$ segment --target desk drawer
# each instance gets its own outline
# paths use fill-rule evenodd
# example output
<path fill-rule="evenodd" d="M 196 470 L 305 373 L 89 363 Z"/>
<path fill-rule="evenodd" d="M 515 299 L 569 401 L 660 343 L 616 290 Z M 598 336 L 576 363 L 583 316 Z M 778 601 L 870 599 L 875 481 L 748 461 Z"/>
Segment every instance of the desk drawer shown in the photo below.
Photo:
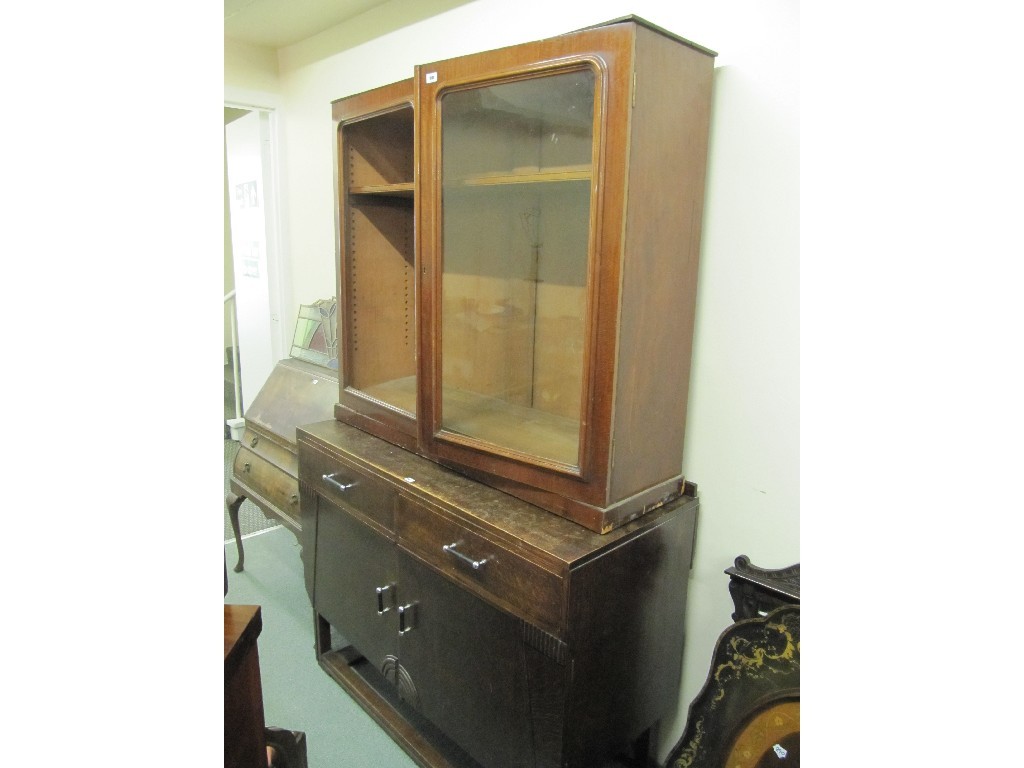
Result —
<path fill-rule="evenodd" d="M 299 517 L 298 481 L 281 468 L 244 446 L 239 448 L 233 467 L 233 478 L 244 487 L 248 493 L 259 498 L 252 499 L 258 503 L 263 499 L 273 507 L 297 521 Z"/>
<path fill-rule="evenodd" d="M 563 617 L 563 579 L 511 550 L 499 542 L 465 527 L 457 521 L 418 502 L 402 497 L 399 502 L 397 529 L 399 545 L 478 594 L 486 600 L 556 635 L 562 635 Z"/>
<path fill-rule="evenodd" d="M 398 495 L 397 490 L 334 457 L 330 457 L 316 450 L 303 447 L 301 473 L 304 481 L 310 483 L 317 493 L 344 509 L 362 516 L 389 531 L 394 531 L 394 518 Z"/>
<path fill-rule="evenodd" d="M 288 474 L 297 478 L 298 473 L 296 450 L 287 448 L 275 440 L 247 424 L 240 441 L 240 447 L 249 450 L 272 464 L 279 466 Z"/>

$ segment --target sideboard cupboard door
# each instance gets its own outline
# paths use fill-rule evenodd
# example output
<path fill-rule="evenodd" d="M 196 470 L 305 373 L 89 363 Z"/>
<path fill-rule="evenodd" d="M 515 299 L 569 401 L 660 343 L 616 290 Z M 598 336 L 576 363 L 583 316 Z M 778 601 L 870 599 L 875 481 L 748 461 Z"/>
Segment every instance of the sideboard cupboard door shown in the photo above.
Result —
<path fill-rule="evenodd" d="M 683 494 L 682 465 L 714 53 L 632 18 L 552 38 L 422 65 L 416 67 L 420 283 L 419 421 L 420 449 L 428 456 L 602 534 Z"/>
<path fill-rule="evenodd" d="M 315 590 L 313 601 L 319 614 L 342 631 L 346 639 L 380 672 L 387 667 L 388 660 L 396 658 L 398 634 L 398 565 L 393 543 L 331 502 L 319 495 L 314 498 L 317 506 L 316 523 Z"/>
<path fill-rule="evenodd" d="M 415 605 L 415 616 L 409 620 L 399 640 L 399 660 L 417 690 L 417 709 L 484 767 L 495 768 L 516 768 L 534 766 L 529 703 L 521 622 L 487 604 L 403 552 L 400 556 L 403 601 Z"/>

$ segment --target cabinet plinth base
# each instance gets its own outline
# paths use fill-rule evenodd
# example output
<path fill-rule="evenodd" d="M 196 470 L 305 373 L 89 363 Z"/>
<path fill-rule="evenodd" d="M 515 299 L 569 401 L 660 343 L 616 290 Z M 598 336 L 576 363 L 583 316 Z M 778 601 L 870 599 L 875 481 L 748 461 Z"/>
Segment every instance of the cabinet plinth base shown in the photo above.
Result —
<path fill-rule="evenodd" d="M 416 764 L 425 768 L 483 768 L 435 726 L 402 700 L 397 687 L 378 670 L 352 645 L 329 649 L 331 627 L 322 616 L 317 615 L 317 656 L 320 667 L 351 696 L 402 749 Z M 610 758 L 599 768 L 658 768 L 649 758 L 652 730 L 648 729 L 630 745 L 629 753 Z"/>

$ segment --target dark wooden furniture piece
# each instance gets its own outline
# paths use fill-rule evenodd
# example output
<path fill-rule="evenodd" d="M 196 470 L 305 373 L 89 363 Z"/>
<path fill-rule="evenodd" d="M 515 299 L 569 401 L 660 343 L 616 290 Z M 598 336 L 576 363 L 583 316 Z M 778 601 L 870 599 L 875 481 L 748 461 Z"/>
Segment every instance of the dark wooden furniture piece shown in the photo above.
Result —
<path fill-rule="evenodd" d="M 747 555 L 740 555 L 735 560 L 733 566 L 724 571 L 730 576 L 729 589 L 736 611 L 731 615 L 734 621 L 764 616 L 773 609 L 783 605 L 800 605 L 800 563 L 780 569 L 766 569 L 753 565 Z"/>
<path fill-rule="evenodd" d="M 499 768 L 549 766 L 593 768 L 618 751 L 644 750 L 648 731 L 677 702 L 687 588 L 698 503 L 693 489 L 660 509 L 603 536 L 338 421 L 330 420 L 299 428 L 298 439 L 304 570 L 316 620 L 316 651 L 320 665 L 370 713 L 419 765 Z"/>
<path fill-rule="evenodd" d="M 239 521 L 239 509 L 247 497 L 266 515 L 280 520 L 297 535 L 302 530 L 299 509 L 296 426 L 331 417 L 337 397 L 338 379 L 336 372 L 304 361 L 290 358 L 279 362 L 245 414 L 245 427 L 232 470 L 226 502 L 238 550 L 238 558 L 234 571 L 241 572 L 244 568 L 244 551 Z"/>
<path fill-rule="evenodd" d="M 258 648 L 258 638 L 262 629 L 261 606 L 224 604 L 225 674 L 224 720 L 225 768 L 254 768 L 261 765 L 270 768 L 307 768 L 305 733 L 265 725 Z"/>
<path fill-rule="evenodd" d="M 337 150 L 340 395 L 335 417 L 598 532 L 607 532 L 668 503 L 683 493 L 682 463 L 701 226 L 714 53 L 634 16 L 561 36 L 415 67 L 415 78 L 334 102 Z"/>
<path fill-rule="evenodd" d="M 250 768 L 267 765 L 264 715 L 257 641 L 262 628 L 261 606 L 225 604 L 224 609 L 224 672 L 225 678 L 224 707 L 224 730 L 225 768 Z"/>
<path fill-rule="evenodd" d="M 651 727 L 675 704 L 680 676 L 685 604 L 697 509 L 695 489 L 681 474 L 695 302 L 714 53 L 634 16 L 557 37 L 417 66 L 413 78 L 335 101 L 340 375 L 333 417 L 298 429 L 299 496 L 306 587 L 314 606 L 318 663 L 374 716 L 419 765 L 499 768 L 551 766 L 593 768 L 621 751 L 645 760 Z"/>
<path fill-rule="evenodd" d="M 725 572 L 730 575 L 730 590 L 736 604 L 735 622 L 721 634 L 714 649 L 707 681 L 690 706 L 685 732 L 668 757 L 666 768 L 800 768 L 800 635 L 799 564 L 779 570 L 757 568 L 743 555 Z"/>

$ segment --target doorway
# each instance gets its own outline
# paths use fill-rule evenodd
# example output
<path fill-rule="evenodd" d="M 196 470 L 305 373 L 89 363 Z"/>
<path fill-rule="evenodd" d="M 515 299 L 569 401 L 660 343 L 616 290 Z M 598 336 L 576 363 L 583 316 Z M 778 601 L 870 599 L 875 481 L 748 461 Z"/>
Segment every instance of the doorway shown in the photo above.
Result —
<path fill-rule="evenodd" d="M 224 281 L 225 415 L 226 436 L 233 426 L 239 432 L 246 407 L 261 389 L 281 354 L 278 290 L 277 252 L 275 238 L 276 202 L 273 172 L 272 129 L 273 114 L 269 109 L 229 106 L 225 107 L 224 160 L 225 230 Z"/>

